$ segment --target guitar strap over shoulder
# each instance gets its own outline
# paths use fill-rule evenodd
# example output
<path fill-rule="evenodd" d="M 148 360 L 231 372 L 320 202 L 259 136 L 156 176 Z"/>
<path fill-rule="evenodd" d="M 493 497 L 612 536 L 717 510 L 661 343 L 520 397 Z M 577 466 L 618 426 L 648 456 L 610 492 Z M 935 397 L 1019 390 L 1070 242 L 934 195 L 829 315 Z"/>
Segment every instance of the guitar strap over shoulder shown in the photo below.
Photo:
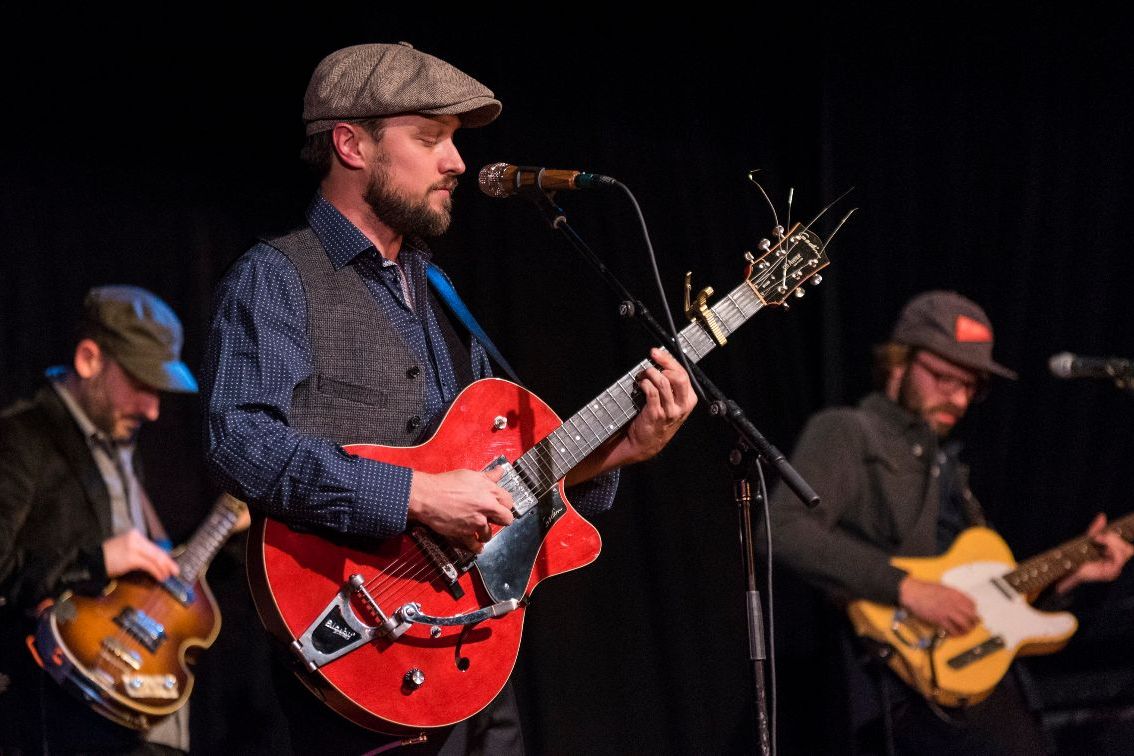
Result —
<path fill-rule="evenodd" d="M 469 331 L 472 335 L 485 349 L 489 355 L 516 384 L 523 385 L 516 373 L 487 335 L 458 294 L 449 277 L 439 268 L 430 262 L 427 265 L 427 273 L 429 281 L 440 298 L 446 305 L 449 310 Z"/>

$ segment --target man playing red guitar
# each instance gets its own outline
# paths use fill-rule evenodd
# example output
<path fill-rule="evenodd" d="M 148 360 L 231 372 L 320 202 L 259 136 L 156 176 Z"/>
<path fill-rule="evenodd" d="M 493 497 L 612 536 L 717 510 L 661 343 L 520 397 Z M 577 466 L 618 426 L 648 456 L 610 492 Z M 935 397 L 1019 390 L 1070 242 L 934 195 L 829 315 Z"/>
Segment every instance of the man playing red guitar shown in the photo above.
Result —
<path fill-rule="evenodd" d="M 891 556 L 928 556 L 943 553 L 966 527 L 985 524 L 983 514 L 967 483 L 967 469 L 957 460 L 957 446 L 943 442 L 992 375 L 1014 379 L 1015 374 L 992 359 L 992 325 L 979 305 L 952 291 L 930 291 L 915 297 L 904 306 L 889 342 L 876 349 L 875 378 L 879 390 L 863 399 L 856 408 L 829 408 L 809 420 L 793 454 L 792 462 L 822 497 L 822 505 L 808 511 L 781 488 L 773 495 L 773 534 L 776 557 L 808 581 L 841 602 L 859 599 L 905 608 L 911 615 L 951 635 L 965 634 L 979 622 L 975 601 L 966 593 L 940 583 L 918 579 L 891 564 Z M 897 753 L 1042 753 L 1045 749 L 1037 721 L 1029 712 L 1013 674 L 1009 674 L 987 700 L 943 717 L 886 669 L 880 670 L 884 721 L 890 723 Z M 1102 560 L 1086 562 L 1054 588 L 1063 593 L 1084 581 L 1114 580 L 1134 549 L 1114 532 L 1105 532 L 1106 518 L 1099 514 L 1088 531 L 1104 549 Z M 874 693 L 856 664 L 848 664 L 849 686 L 858 708 Z M 883 744 L 860 739 L 854 752 L 880 752 Z"/>
<path fill-rule="evenodd" d="M 499 476 L 465 468 L 434 474 L 345 454 L 341 445 L 360 442 L 411 446 L 468 383 L 492 374 L 484 345 L 451 323 L 427 282 L 430 253 L 422 238 L 441 235 L 448 228 L 456 178 L 466 170 L 453 140 L 458 128 L 486 126 L 502 109 L 490 90 L 451 65 L 402 43 L 360 45 L 333 52 L 316 67 L 303 102 L 307 137 L 302 156 L 319 178 L 319 189 L 308 209 L 305 228 L 258 244 L 238 260 L 219 286 L 205 374 L 209 464 L 225 488 L 263 513 L 292 525 L 372 538 L 396 536 L 417 522 L 477 554 L 497 526 L 508 526 L 513 520 L 511 497 L 496 482 Z M 587 515 L 611 506 L 619 467 L 652 457 L 669 441 L 697 402 L 686 374 L 673 358 L 656 349 L 639 383 L 646 404 L 632 422 L 573 469 L 567 480 L 579 509 Z M 340 718 L 322 706 L 284 669 L 276 685 L 289 719 L 295 751 L 368 750 L 389 740 Z M 495 701 L 472 719 L 430 737 L 429 749 L 515 753 L 523 747 L 510 685 Z"/>

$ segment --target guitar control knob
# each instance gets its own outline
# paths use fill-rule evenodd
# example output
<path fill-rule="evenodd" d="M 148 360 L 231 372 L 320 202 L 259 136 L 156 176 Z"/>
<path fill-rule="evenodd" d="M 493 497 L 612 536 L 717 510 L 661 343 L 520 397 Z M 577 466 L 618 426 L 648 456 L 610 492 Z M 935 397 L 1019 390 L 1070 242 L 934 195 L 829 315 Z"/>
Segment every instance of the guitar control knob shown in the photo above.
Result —
<path fill-rule="evenodd" d="M 508 424 L 507 418 L 503 416 L 496 416 L 493 421 L 493 428 L 497 430 L 502 430 L 506 428 Z"/>
<path fill-rule="evenodd" d="M 415 690 L 421 687 L 425 681 L 425 674 L 418 668 L 412 668 L 403 675 L 403 686 L 409 690 Z"/>

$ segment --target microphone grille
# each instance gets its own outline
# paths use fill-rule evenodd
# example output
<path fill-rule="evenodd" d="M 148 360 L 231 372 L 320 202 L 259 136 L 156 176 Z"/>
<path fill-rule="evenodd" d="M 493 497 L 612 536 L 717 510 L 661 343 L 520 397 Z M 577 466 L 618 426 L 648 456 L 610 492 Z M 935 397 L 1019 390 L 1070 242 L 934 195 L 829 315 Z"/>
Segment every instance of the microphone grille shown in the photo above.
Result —
<path fill-rule="evenodd" d="M 478 180 L 480 188 L 486 195 L 496 198 L 508 197 L 511 192 L 505 181 L 505 173 L 510 166 L 506 163 L 501 162 L 487 165 L 480 170 Z"/>
<path fill-rule="evenodd" d="M 1056 377 L 1061 378 L 1068 378 L 1072 377 L 1072 370 L 1074 355 L 1068 352 L 1061 352 L 1050 357 L 1048 364 L 1050 372 Z"/>

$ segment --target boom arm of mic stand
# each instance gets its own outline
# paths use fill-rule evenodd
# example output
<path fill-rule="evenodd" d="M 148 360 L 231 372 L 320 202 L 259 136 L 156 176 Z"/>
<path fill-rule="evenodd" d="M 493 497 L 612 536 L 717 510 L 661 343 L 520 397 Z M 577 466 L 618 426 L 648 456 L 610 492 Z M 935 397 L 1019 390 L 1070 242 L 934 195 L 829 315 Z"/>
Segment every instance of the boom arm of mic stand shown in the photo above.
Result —
<path fill-rule="evenodd" d="M 736 402 L 724 396 L 697 365 L 687 360 L 671 334 L 661 328 L 640 300 L 630 295 L 628 291 L 569 224 L 563 211 L 553 202 L 549 193 L 538 188 L 522 191 L 535 203 L 551 226 L 562 233 L 579 253 L 598 270 L 602 277 L 624 301 L 623 314 L 632 318 L 648 331 L 650 335 L 668 346 L 681 357 L 681 361 L 694 378 L 693 385 L 698 388 L 702 400 L 707 402 L 711 414 L 725 420 L 750 447 L 776 469 L 784 482 L 803 503 L 814 508 L 820 501 L 820 497 L 794 468 L 777 448 L 767 441 L 749 420 Z"/>

